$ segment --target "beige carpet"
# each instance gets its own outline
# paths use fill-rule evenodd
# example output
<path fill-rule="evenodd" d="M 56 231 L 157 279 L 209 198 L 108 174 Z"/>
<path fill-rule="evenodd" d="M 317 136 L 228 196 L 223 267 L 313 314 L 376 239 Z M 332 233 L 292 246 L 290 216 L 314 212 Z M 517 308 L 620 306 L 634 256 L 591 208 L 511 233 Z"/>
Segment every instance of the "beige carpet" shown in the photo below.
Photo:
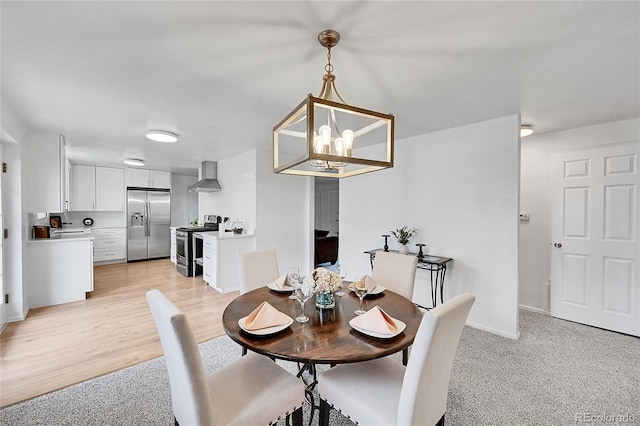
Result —
<path fill-rule="evenodd" d="M 579 423 L 608 423 L 597 419 L 640 421 L 640 366 L 638 359 L 640 352 L 640 339 L 552 318 L 544 315 L 524 311 L 520 313 L 521 339 L 515 341 L 466 327 L 463 333 L 452 373 L 446 420 L 446 425 L 567 425 Z M 0 410 L 0 423 L 4 425 L 172 425 L 169 384 L 163 357 L 153 360 L 26 401 Z M 221 368 L 241 356 L 239 347 L 224 336 L 201 344 L 200 348 L 208 373 Z M 332 410 L 331 425 L 349 425 L 353 423 Z M 285 363 L 290 371 L 295 371 L 295 364 Z M 313 421 L 317 425 L 317 410 Z M 309 419 L 308 407 L 304 415 Z"/>

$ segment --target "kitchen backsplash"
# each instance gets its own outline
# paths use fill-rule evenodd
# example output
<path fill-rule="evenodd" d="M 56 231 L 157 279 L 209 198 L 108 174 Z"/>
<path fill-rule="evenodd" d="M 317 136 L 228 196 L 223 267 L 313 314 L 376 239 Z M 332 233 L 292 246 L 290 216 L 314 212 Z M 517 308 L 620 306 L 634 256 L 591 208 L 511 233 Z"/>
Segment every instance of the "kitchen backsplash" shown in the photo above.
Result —
<path fill-rule="evenodd" d="M 94 221 L 92 228 L 101 228 L 126 227 L 126 219 L 125 212 L 117 211 L 109 212 L 111 211 L 71 211 L 62 213 L 29 213 L 28 218 L 29 223 L 28 227 L 29 231 L 33 225 L 49 225 L 49 216 L 53 215 L 57 215 L 61 216 L 64 228 L 83 228 L 83 218 L 91 217 Z"/>

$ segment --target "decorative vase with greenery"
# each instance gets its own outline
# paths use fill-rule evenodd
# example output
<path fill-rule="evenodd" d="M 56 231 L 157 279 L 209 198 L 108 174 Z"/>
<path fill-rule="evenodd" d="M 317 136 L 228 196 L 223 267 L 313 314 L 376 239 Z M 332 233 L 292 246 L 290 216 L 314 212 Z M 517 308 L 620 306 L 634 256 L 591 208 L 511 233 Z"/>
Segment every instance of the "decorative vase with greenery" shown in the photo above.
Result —
<path fill-rule="evenodd" d="M 409 254 L 409 249 L 407 245 L 411 237 L 418 232 L 417 229 L 408 227 L 409 226 L 404 226 L 394 231 L 391 231 L 391 233 L 397 240 L 400 245 L 399 252 L 401 254 Z"/>

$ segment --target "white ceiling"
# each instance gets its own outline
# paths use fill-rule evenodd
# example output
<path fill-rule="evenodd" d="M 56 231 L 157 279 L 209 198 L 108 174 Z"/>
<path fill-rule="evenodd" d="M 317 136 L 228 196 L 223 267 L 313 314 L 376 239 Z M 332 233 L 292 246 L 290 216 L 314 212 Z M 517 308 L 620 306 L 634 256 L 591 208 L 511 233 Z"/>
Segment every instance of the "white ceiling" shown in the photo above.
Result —
<path fill-rule="evenodd" d="M 272 128 L 309 93 L 319 94 L 327 51 L 315 40 L 319 31 L 330 28 L 340 32 L 342 39 L 332 53 L 338 91 L 349 104 L 395 114 L 398 139 L 516 113 L 542 133 L 640 116 L 640 2 L 499 2 L 363 2 L 123 1 L 35 2 L 1 1 L 1 96 L 30 129 L 65 134 L 72 160 L 100 164 L 120 164 L 124 157 L 144 158 L 151 168 L 166 168 L 180 173 L 193 172 L 203 160 L 220 160 L 256 147 L 270 148 Z M 148 128 L 175 131 L 181 139 L 175 144 L 151 143 L 143 135 Z"/>

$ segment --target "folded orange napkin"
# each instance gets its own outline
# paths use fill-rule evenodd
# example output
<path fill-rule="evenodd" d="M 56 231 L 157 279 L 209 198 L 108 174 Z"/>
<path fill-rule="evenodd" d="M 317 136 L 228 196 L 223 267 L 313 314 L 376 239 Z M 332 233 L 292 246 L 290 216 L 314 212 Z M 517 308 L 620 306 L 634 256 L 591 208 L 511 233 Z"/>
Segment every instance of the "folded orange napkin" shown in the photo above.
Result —
<path fill-rule="evenodd" d="M 398 333 L 399 329 L 397 324 L 394 319 L 378 306 L 376 306 L 364 314 L 356 317 L 350 321 L 351 324 L 362 329 L 385 335 L 393 335 Z"/>
<path fill-rule="evenodd" d="M 284 276 L 278 277 L 275 281 L 275 286 L 280 289 L 284 289 L 285 286 L 291 286 L 287 275 L 282 275 Z"/>
<path fill-rule="evenodd" d="M 368 292 L 370 292 L 374 290 L 377 286 L 377 284 L 373 278 L 367 275 L 366 275 L 361 278 L 361 279 L 350 285 L 349 284 L 349 289 L 353 290 L 355 285 L 359 288 L 366 287 Z"/>
<path fill-rule="evenodd" d="M 274 307 L 267 302 L 263 302 L 245 319 L 244 328 L 248 330 L 256 330 L 271 327 L 287 324 L 291 321 L 290 317 L 274 308 Z"/>

